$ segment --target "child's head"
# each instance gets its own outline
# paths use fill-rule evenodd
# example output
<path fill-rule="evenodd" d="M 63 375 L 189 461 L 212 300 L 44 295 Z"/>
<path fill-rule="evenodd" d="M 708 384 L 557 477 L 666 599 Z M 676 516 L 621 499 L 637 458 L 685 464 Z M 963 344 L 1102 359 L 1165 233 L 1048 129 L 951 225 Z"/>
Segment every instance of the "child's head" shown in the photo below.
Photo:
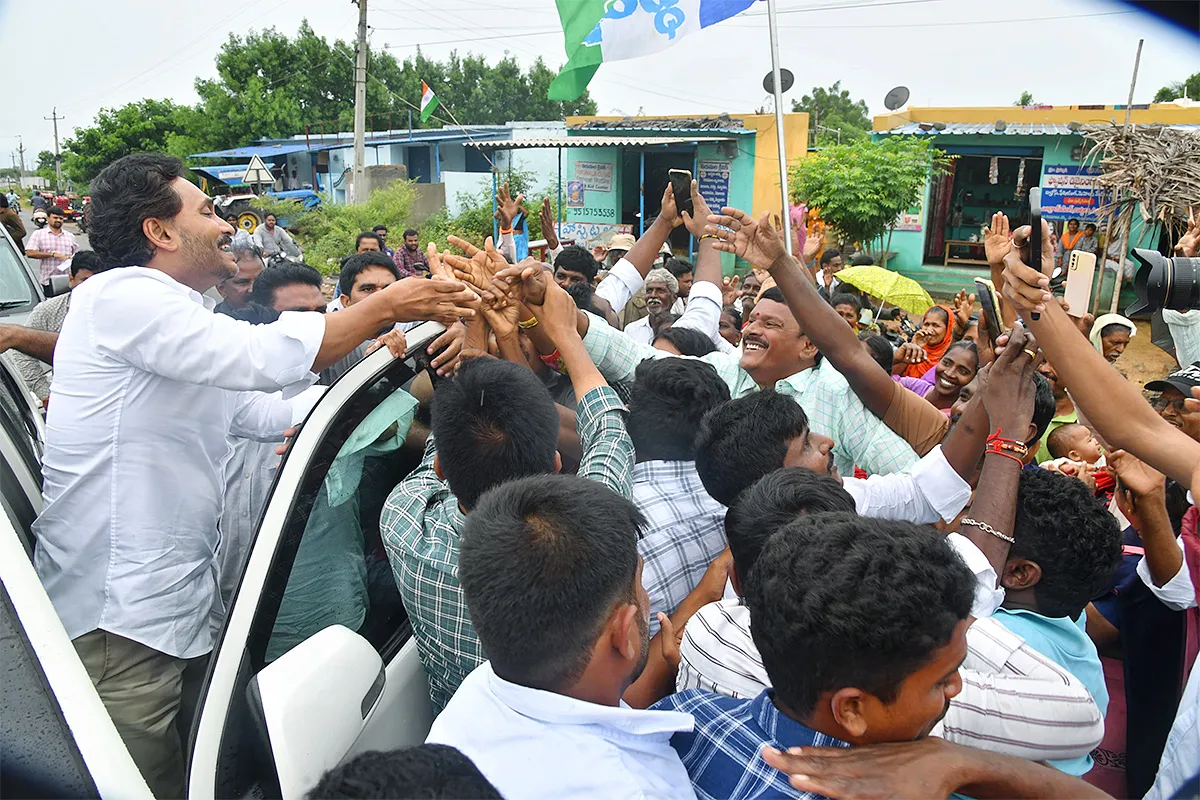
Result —
<path fill-rule="evenodd" d="M 1102 454 L 1100 443 L 1086 426 L 1076 423 L 1061 425 L 1049 434 L 1047 441 L 1047 449 L 1054 458 L 1068 458 L 1074 461 L 1092 464 L 1099 460 Z"/>

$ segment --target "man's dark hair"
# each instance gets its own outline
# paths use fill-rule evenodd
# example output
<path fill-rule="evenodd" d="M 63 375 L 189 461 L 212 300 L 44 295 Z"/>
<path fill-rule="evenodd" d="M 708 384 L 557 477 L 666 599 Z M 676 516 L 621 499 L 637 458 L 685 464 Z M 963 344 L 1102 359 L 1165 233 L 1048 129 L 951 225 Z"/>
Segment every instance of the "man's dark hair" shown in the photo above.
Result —
<path fill-rule="evenodd" d="M 406 228 L 402 235 L 403 238 L 407 238 L 409 236 L 415 236 L 420 235 L 416 229 Z"/>
<path fill-rule="evenodd" d="M 581 310 L 587 311 L 602 317 L 604 316 L 596 307 L 594 303 L 595 290 L 589 282 L 576 282 L 571 284 L 567 287 L 567 291 L 575 302 L 576 306 Z"/>
<path fill-rule="evenodd" d="M 743 578 L 749 574 L 770 536 L 801 514 L 842 512 L 855 513 L 855 501 L 835 478 L 800 467 L 784 467 L 767 474 L 739 495 L 725 513 L 725 531 L 738 575 Z"/>
<path fill-rule="evenodd" d="M 490 358 L 477 358 L 465 362 L 454 377 L 439 384 L 434 395 L 432 410 L 432 431 L 437 443 L 440 468 L 450 488 L 464 508 L 472 509 L 486 490 L 502 482 L 524 476 L 550 473 L 555 470 L 559 424 L 558 412 L 547 389 L 527 366 Z"/>
<path fill-rule="evenodd" d="M 700 357 L 716 351 L 717 347 L 711 338 L 693 329 L 687 328 L 680 328 L 673 325 L 660 331 L 655 336 L 656 343 L 659 339 L 664 339 L 669 342 L 684 356 Z"/>
<path fill-rule="evenodd" d="M 842 256 L 841 252 L 837 249 L 833 249 L 831 248 L 823 252 L 820 258 L 820 265 L 824 266 L 831 262 L 833 259 Z"/>
<path fill-rule="evenodd" d="M 356 251 L 364 239 L 373 239 L 377 244 L 381 251 L 383 247 L 383 243 L 378 235 L 372 231 L 363 231 L 357 235 L 355 242 L 355 249 Z"/>
<path fill-rule="evenodd" d="M 142 231 L 142 224 L 146 218 L 173 219 L 182 209 L 182 200 L 171 184 L 186 173 L 181 159 L 157 153 L 135 153 L 119 159 L 108 166 L 91 183 L 91 201 L 88 215 L 90 244 L 108 266 L 146 266 L 153 257 L 153 249 Z"/>
<path fill-rule="evenodd" d="M 701 361 L 678 358 L 647 359 L 637 366 L 631 392 L 627 428 L 640 460 L 691 461 L 695 456 L 695 443 L 699 420 L 705 413 L 730 400 L 730 391 L 713 367 Z"/>
<path fill-rule="evenodd" d="M 301 263 L 286 261 L 280 261 L 275 265 L 262 271 L 254 283 L 250 296 L 250 301 L 269 308 L 273 308 L 276 290 L 281 287 L 299 284 L 310 285 L 320 289 L 322 285 L 322 276 L 315 268 Z"/>
<path fill-rule="evenodd" d="M 564 247 L 554 260 L 554 266 L 569 271 L 583 274 L 589 283 L 593 281 L 600 266 L 590 252 L 582 247 L 575 245 L 569 245 Z"/>
<path fill-rule="evenodd" d="M 1100 333 L 1101 338 L 1107 337 L 1121 330 L 1128 332 L 1132 329 L 1127 325 L 1117 322 L 1110 323 L 1102 327 Z"/>
<path fill-rule="evenodd" d="M 721 313 L 729 314 L 733 320 L 737 328 L 740 330 L 743 325 L 743 319 L 741 311 L 732 305 L 722 307 Z"/>
<path fill-rule="evenodd" d="M 1033 588 L 1038 612 L 1049 617 L 1077 617 L 1088 603 L 1103 591 L 1117 567 L 1122 555 L 1122 536 L 1115 519 L 1094 495 L 1092 490 L 1075 478 L 1048 470 L 1029 469 L 1021 471 L 1018 487 L 1016 516 L 1012 535 L 1016 540 L 1010 548 L 1009 558 L 1021 558 L 1037 563 L 1041 568 L 1041 579 Z"/>
<path fill-rule="evenodd" d="M 870 693 L 886 704 L 894 702 L 904 680 L 927 664 L 935 651 L 949 644 L 958 624 L 970 615 L 975 583 L 973 575 L 943 535 L 908 522 L 866 518 L 849 513 L 801 515 L 769 538 L 743 585 L 752 621 L 751 632 L 779 704 L 798 715 L 811 714 L 823 694 L 851 686 Z"/>
<path fill-rule="evenodd" d="M 694 273 L 694 265 L 686 259 L 675 257 L 671 257 L 666 262 L 664 266 L 677 280 L 688 273 Z"/>
<path fill-rule="evenodd" d="M 278 215 L 273 212 L 267 212 L 264 216 L 264 222 L 268 218 L 274 218 L 278 222 Z"/>
<path fill-rule="evenodd" d="M 458 800 L 462 798 L 498 799 L 502 797 L 471 760 L 454 747 L 434 744 L 425 744 L 387 752 L 377 751 L 365 752 L 326 772 L 318 783 L 307 795 L 310 800 L 348 800 L 352 798 L 412 798 L 420 800 Z"/>
<path fill-rule="evenodd" d="M 91 250 L 80 250 L 71 258 L 69 270 L 72 277 L 76 276 L 79 272 L 85 270 L 95 273 L 99 273 L 105 271 L 106 267 L 103 260 L 98 254 Z"/>
<path fill-rule="evenodd" d="M 832 307 L 836 307 L 840 305 L 851 305 L 857 310 L 861 310 L 861 304 L 858 297 L 850 293 L 842 292 L 834 295 L 829 302 Z"/>
<path fill-rule="evenodd" d="M 512 683 L 555 692 L 575 684 L 590 663 L 596 640 L 617 603 L 636 603 L 637 535 L 646 522 L 634 504 L 600 483 L 571 475 L 541 475 L 510 481 L 487 491 L 466 517 L 458 563 L 458 577 L 475 631 L 496 675 Z"/>
<path fill-rule="evenodd" d="M 858 252 L 850 259 L 849 266 L 855 266 L 874 265 L 874 258 L 865 252 Z"/>
<path fill-rule="evenodd" d="M 350 256 L 342 264 L 338 283 L 343 294 L 350 295 L 354 282 L 361 273 L 368 268 L 382 268 L 390 272 L 396 279 L 400 281 L 400 273 L 393 260 L 383 252 L 368 251 Z"/>
<path fill-rule="evenodd" d="M 373 227 L 372 230 L 373 232 L 378 233 L 382 231 L 387 234 L 388 230 L 386 225 L 379 224 Z"/>
<path fill-rule="evenodd" d="M 696 441 L 696 466 L 702 482 L 711 497 L 729 507 L 742 492 L 764 476 L 784 466 L 789 441 L 807 435 L 809 428 L 807 416 L 801 406 L 793 400 L 772 390 L 763 390 L 725 403 L 711 411 L 702 419 Z"/>
<path fill-rule="evenodd" d="M 0 192 L 0 209 L 6 209 L 10 207 L 9 202 L 5 193 Z"/>
<path fill-rule="evenodd" d="M 47 207 L 47 216 L 56 215 L 65 217 L 67 214 L 66 210 L 60 206 L 54 204 Z"/>
<path fill-rule="evenodd" d="M 223 302 L 213 310 L 217 313 L 223 314 L 237 320 L 245 321 L 255 325 L 272 323 L 278 320 L 280 313 L 273 309 L 251 302 L 239 309 L 233 309 Z"/>
<path fill-rule="evenodd" d="M 652 333 L 655 338 L 663 332 L 671 327 L 681 316 L 667 311 L 656 316 L 653 315 L 649 317 Z"/>
<path fill-rule="evenodd" d="M 786 300 L 782 292 L 776 285 L 767 289 L 760 294 L 758 300 L 769 300 L 780 303 L 786 304 Z"/>
<path fill-rule="evenodd" d="M 1034 372 L 1033 379 L 1035 389 L 1033 414 L 1031 420 L 1035 430 L 1031 438 L 1025 442 L 1027 447 L 1032 447 L 1042 438 L 1049 426 L 1056 412 L 1056 404 L 1052 388 L 1048 379 L 1040 373 Z"/>
<path fill-rule="evenodd" d="M 873 359 L 889 374 L 891 374 L 894 361 L 894 351 L 889 341 L 884 336 L 866 331 L 859 333 L 859 340 L 864 342 Z"/>

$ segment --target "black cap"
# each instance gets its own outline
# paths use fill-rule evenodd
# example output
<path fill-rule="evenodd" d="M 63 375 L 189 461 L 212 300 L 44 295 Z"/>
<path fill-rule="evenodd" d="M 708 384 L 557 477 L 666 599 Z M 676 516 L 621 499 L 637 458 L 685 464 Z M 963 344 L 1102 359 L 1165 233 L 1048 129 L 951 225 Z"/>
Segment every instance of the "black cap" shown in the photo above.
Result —
<path fill-rule="evenodd" d="M 1191 389 L 1200 385 L 1200 362 L 1196 362 L 1188 366 L 1180 369 L 1170 374 L 1163 379 L 1158 380 L 1147 383 L 1144 388 L 1149 391 L 1164 391 L 1170 388 L 1178 389 L 1185 397 L 1191 397 Z"/>

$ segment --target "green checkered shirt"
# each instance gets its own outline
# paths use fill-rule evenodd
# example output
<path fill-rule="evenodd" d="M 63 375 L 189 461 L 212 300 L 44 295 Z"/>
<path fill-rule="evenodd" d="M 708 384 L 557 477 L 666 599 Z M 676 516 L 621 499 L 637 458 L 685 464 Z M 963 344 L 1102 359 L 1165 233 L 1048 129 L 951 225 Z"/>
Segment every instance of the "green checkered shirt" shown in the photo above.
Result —
<path fill-rule="evenodd" d="M 466 675 L 486 659 L 472 625 L 457 577 L 460 537 L 465 518 L 447 484 L 436 476 L 433 465 L 437 445 L 430 435 L 422 463 L 392 491 L 383 508 L 380 522 L 383 541 L 417 642 L 419 655 L 429 680 L 435 715 L 443 709 Z M 626 497 L 630 497 L 634 449 L 625 427 L 626 408 L 612 388 L 603 385 L 587 393 L 577 404 L 577 426 L 583 453 L 577 475 L 599 482 Z"/>
<path fill-rule="evenodd" d="M 920 459 L 913 449 L 864 406 L 845 379 L 825 358 L 818 365 L 777 382 L 775 390 L 796 400 L 806 412 L 811 430 L 835 440 L 834 461 L 840 475 L 851 476 L 856 465 L 871 474 L 887 474 L 904 471 Z M 609 382 L 632 380 L 637 365 L 645 359 L 667 357 L 671 354 L 637 342 L 606 324 L 604 320 L 589 313 L 589 330 L 583 341 L 591 358 Z M 758 391 L 759 387 L 747 372 L 740 367 L 738 355 L 714 352 L 699 359 L 713 366 L 729 387 L 732 397 L 737 398 Z"/>

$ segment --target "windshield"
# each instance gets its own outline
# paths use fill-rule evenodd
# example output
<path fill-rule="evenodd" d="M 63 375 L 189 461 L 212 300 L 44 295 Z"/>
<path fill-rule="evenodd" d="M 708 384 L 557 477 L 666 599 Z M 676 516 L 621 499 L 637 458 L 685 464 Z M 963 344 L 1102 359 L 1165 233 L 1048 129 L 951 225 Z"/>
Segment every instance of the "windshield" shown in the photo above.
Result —
<path fill-rule="evenodd" d="M 28 313 L 39 301 L 37 290 L 30 275 L 30 271 L 24 258 L 14 247 L 8 238 L 0 234 L 0 316 L 9 316 Z"/>

